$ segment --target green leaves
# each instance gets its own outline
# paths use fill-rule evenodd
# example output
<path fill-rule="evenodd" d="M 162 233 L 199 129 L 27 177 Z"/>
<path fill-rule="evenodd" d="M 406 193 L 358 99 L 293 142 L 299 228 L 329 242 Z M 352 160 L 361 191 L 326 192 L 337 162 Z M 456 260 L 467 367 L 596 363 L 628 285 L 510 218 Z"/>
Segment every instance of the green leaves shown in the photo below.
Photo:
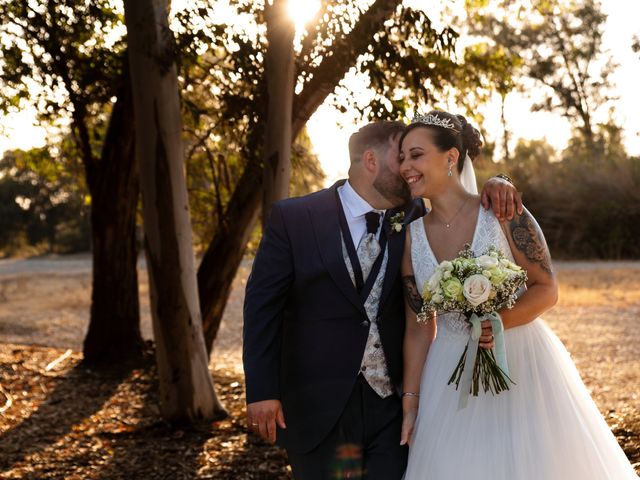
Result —
<path fill-rule="evenodd" d="M 7 152 L 0 161 L 0 252 L 8 254 L 28 245 L 37 246 L 42 243 L 46 250 L 65 251 L 88 248 L 88 222 L 89 208 L 85 203 L 86 189 L 83 181 L 75 175 L 77 168 L 74 149 L 66 151 L 64 142 L 59 149 L 37 148 L 26 151 L 19 150 Z"/>
<path fill-rule="evenodd" d="M 38 110 L 40 117 L 47 122 L 52 122 L 82 107 L 88 109 L 107 103 L 114 94 L 116 81 L 121 69 L 124 44 L 118 32 L 122 20 L 109 1 L 53 0 L 46 2 L 24 2 L 13 0 L 3 0 L 0 4 L 0 36 L 8 40 L 3 42 L 0 48 L 0 79 L 4 87 L 0 92 L 0 106 L 4 112 L 24 106 L 28 99 Z"/>

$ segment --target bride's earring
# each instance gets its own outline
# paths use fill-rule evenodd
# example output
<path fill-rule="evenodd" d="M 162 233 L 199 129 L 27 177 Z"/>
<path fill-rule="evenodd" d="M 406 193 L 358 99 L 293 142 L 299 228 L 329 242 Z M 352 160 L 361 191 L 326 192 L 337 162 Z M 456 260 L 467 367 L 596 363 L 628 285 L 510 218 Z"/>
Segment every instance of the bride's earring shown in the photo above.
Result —
<path fill-rule="evenodd" d="M 448 177 L 451 177 L 452 175 L 452 165 L 450 162 L 448 170 Z"/>

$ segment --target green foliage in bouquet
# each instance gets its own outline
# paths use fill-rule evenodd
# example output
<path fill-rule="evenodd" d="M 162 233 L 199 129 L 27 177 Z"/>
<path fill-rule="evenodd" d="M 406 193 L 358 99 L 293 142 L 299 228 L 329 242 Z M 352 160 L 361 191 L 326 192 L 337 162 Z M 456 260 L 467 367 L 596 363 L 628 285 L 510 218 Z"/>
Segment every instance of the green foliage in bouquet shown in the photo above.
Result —
<path fill-rule="evenodd" d="M 481 386 L 485 393 L 490 392 L 496 394 L 508 390 L 512 381 L 508 376 L 504 343 L 502 334 L 503 330 L 502 320 L 497 312 L 504 308 L 512 308 L 516 301 L 518 292 L 527 282 L 527 272 L 511 261 L 497 247 L 491 246 L 481 256 L 476 256 L 468 244 L 454 260 L 441 262 L 424 286 L 422 294 L 424 302 L 418 317 L 418 322 L 426 322 L 438 312 L 459 312 L 471 325 L 471 336 L 447 384 L 455 384 L 457 390 L 462 384 L 468 383 L 469 392 L 462 391 L 461 406 L 466 405 L 467 393 L 478 396 Z M 481 331 L 481 322 L 485 320 L 490 320 L 496 341 L 496 351 L 479 347 L 478 342 Z M 464 371 L 469 368 L 473 369 L 471 375 Z"/>

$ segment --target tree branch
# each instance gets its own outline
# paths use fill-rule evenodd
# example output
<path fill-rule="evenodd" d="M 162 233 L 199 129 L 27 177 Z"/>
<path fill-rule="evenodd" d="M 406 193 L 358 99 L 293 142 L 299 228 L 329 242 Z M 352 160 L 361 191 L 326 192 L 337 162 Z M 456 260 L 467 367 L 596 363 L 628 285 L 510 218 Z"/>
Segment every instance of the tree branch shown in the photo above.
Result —
<path fill-rule="evenodd" d="M 292 139 L 295 139 L 311 116 L 338 84 L 352 66 L 354 66 L 359 56 L 365 53 L 369 45 L 373 40 L 373 35 L 382 30 L 384 22 L 388 20 L 403 0 L 376 0 L 367 11 L 362 14 L 353 29 L 347 34 L 336 40 L 331 49 L 333 55 L 326 57 L 319 66 L 309 72 L 313 76 L 305 85 L 302 91 L 294 99 L 292 127 Z"/>

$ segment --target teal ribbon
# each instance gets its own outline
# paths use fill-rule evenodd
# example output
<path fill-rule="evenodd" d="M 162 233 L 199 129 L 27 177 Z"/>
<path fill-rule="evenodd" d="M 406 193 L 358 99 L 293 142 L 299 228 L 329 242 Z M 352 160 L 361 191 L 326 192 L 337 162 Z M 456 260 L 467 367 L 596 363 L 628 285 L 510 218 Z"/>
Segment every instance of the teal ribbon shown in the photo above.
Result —
<path fill-rule="evenodd" d="M 504 328 L 502 320 L 500 316 L 496 311 L 491 313 L 480 315 L 473 313 L 469 319 L 471 326 L 470 338 L 468 344 L 461 380 L 461 385 L 458 409 L 462 409 L 467 406 L 471 388 L 474 368 L 477 356 L 479 345 L 479 341 L 482 331 L 481 323 L 485 320 L 490 320 L 495 343 L 494 354 L 497 364 L 508 377 L 508 369 L 505 345 L 504 340 Z"/>

